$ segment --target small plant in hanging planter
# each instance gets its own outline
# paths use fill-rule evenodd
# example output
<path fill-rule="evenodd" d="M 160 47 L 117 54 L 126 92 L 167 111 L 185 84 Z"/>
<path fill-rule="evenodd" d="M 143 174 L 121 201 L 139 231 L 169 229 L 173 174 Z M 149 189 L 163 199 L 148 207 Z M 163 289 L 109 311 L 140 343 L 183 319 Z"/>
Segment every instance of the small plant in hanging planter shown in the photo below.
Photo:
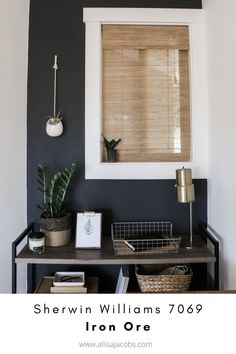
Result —
<path fill-rule="evenodd" d="M 46 125 L 46 131 L 49 136 L 54 137 L 60 136 L 63 132 L 63 125 L 61 121 L 64 118 L 60 117 L 60 115 L 61 112 L 57 112 L 59 113 L 55 116 L 51 116 L 47 118 L 49 118 Z"/>
<path fill-rule="evenodd" d="M 41 210 L 40 225 L 40 231 L 44 232 L 46 237 L 46 245 L 54 247 L 66 245 L 71 241 L 71 233 L 72 215 L 65 210 L 64 201 L 73 176 L 77 168 L 77 164 L 73 163 L 62 171 L 55 174 L 50 178 L 48 178 L 48 171 L 47 167 L 40 164 L 37 167 L 37 180 L 40 186 L 39 188 L 38 188 L 43 195 L 43 202 L 37 207 Z"/>
<path fill-rule="evenodd" d="M 117 160 L 117 150 L 115 149 L 117 145 L 118 145 L 121 140 L 121 139 L 116 140 L 114 139 L 110 140 L 110 141 L 106 139 L 104 135 L 102 134 L 103 139 L 102 143 L 106 149 L 107 153 L 107 161 L 110 162 L 116 162 Z"/>
<path fill-rule="evenodd" d="M 57 59 L 57 55 L 55 55 L 54 58 L 54 63 L 53 67 L 54 71 L 54 94 L 53 111 L 53 115 L 49 117 L 49 118 L 46 125 L 46 132 L 49 136 L 53 137 L 57 137 L 61 135 L 62 135 L 63 131 L 62 117 L 60 117 L 60 113 L 59 111 L 57 115 L 56 113 L 57 93 L 57 72 L 58 68 Z"/>

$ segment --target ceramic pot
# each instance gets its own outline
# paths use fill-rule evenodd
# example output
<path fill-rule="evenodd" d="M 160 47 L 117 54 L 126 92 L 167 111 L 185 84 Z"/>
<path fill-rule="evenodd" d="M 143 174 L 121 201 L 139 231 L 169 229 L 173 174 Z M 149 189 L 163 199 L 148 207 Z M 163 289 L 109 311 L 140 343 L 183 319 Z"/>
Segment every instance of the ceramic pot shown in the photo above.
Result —
<path fill-rule="evenodd" d="M 67 214 L 66 216 L 59 218 L 40 218 L 40 231 L 45 233 L 45 240 L 46 246 L 55 247 L 65 246 L 66 245 L 70 242 L 71 238 L 71 234 L 72 216 L 71 214 Z"/>
<path fill-rule="evenodd" d="M 110 162 L 117 162 L 117 150 L 107 150 L 107 161 Z"/>
<path fill-rule="evenodd" d="M 63 125 L 61 121 L 61 119 L 57 118 L 50 118 L 47 122 L 46 127 L 46 131 L 49 136 L 54 137 L 60 136 L 63 132 Z"/>

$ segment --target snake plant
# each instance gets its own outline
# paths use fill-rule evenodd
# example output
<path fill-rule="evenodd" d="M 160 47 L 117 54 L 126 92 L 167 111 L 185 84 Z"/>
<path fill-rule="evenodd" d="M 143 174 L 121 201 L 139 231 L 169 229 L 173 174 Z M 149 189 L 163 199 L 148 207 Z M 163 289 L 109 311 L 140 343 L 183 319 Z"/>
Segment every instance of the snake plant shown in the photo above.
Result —
<path fill-rule="evenodd" d="M 55 174 L 48 180 L 48 171 L 47 167 L 40 164 L 37 167 L 37 181 L 40 186 L 38 189 L 43 195 L 43 203 L 36 206 L 42 211 L 41 217 L 46 218 L 59 218 L 65 216 L 64 202 L 70 183 L 75 172 L 77 168 L 77 164 L 73 163 L 67 168 L 62 171 Z"/>
<path fill-rule="evenodd" d="M 103 141 L 102 142 L 106 149 L 109 150 L 115 150 L 115 148 L 121 140 L 122 139 L 115 140 L 113 139 L 109 141 L 110 140 L 107 140 L 103 134 L 101 134 L 103 138 Z"/>

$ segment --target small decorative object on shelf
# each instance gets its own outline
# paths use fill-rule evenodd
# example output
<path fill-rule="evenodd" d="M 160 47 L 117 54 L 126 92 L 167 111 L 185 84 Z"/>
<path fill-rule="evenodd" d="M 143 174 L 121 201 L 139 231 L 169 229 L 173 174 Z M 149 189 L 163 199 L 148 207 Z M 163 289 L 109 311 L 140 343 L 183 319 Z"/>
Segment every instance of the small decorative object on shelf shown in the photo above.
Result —
<path fill-rule="evenodd" d="M 101 248 L 101 224 L 102 214 L 100 213 L 96 213 L 93 211 L 86 211 L 88 212 L 81 213 L 77 213 L 76 237 L 76 245 L 74 245 L 78 248 Z"/>
<path fill-rule="evenodd" d="M 117 145 L 118 145 L 121 140 L 122 139 L 114 140 L 115 139 L 110 140 L 110 141 L 106 139 L 104 135 L 102 134 L 103 139 L 102 143 L 106 149 L 107 153 L 107 161 L 110 162 L 116 162 L 117 160 L 117 150 L 115 149 Z"/>
<path fill-rule="evenodd" d="M 53 283 L 54 286 L 69 286 L 67 287 L 76 286 L 83 286 L 85 282 L 85 273 L 83 272 L 56 272 L 55 275 Z"/>
<path fill-rule="evenodd" d="M 71 233 L 72 215 L 65 210 L 64 205 L 64 201 L 68 191 L 69 186 L 77 168 L 77 164 L 72 163 L 70 167 L 66 168 L 62 171 L 55 174 L 48 180 L 48 172 L 47 167 L 40 164 L 38 165 L 37 170 L 38 182 L 40 186 L 38 189 L 43 193 L 43 202 L 41 205 L 37 205 L 42 212 L 40 219 L 40 231 L 44 232 L 46 237 L 46 245 L 54 247 L 63 246 L 69 243 L 71 238 Z"/>
<path fill-rule="evenodd" d="M 87 288 L 85 285 L 85 273 L 83 272 L 56 272 L 54 277 L 52 286 L 50 288 L 50 292 L 53 293 L 61 294 L 66 293 L 87 293 Z"/>
<path fill-rule="evenodd" d="M 40 254 L 44 252 L 45 250 L 45 234 L 42 232 L 33 232 L 28 235 L 28 244 L 29 250 L 35 254 Z"/>
<path fill-rule="evenodd" d="M 61 118 L 60 113 L 59 111 L 56 115 L 56 108 L 57 88 L 57 72 L 58 68 L 57 59 L 57 55 L 55 55 L 54 58 L 54 63 L 53 67 L 54 71 L 54 100 L 53 115 L 49 117 L 49 118 L 46 125 L 46 131 L 48 135 L 52 137 L 56 137 L 60 136 L 63 132 L 62 117 Z"/>

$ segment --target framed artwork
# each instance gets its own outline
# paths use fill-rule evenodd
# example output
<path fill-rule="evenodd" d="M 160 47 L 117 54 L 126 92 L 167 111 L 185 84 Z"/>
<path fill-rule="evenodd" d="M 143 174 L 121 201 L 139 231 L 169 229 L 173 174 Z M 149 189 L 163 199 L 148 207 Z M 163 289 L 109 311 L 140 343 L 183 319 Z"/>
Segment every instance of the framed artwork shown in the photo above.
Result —
<path fill-rule="evenodd" d="M 101 223 L 102 215 L 101 213 L 89 212 L 85 212 L 83 213 L 77 213 L 76 234 L 76 238 L 75 247 L 78 248 L 101 248 Z"/>

